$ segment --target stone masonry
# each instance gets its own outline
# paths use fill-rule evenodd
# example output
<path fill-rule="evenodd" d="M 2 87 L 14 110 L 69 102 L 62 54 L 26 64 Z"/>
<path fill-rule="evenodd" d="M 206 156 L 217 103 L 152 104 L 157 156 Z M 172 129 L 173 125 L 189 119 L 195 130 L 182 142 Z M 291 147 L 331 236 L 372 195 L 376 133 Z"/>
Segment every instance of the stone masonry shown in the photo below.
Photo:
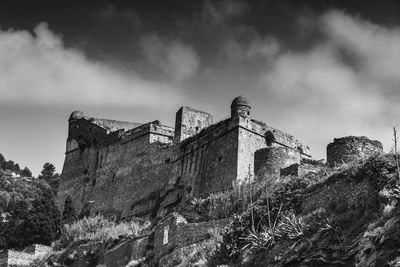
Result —
<path fill-rule="evenodd" d="M 255 169 L 277 173 L 279 169 L 294 163 L 300 163 L 301 158 L 311 158 L 308 146 L 304 145 L 288 134 L 272 127 L 251 117 L 251 106 L 245 97 L 241 96 L 234 99 L 231 106 L 231 117 L 214 124 L 212 115 L 189 107 L 181 107 L 176 114 L 175 128 L 169 127 L 156 120 L 146 123 L 125 122 L 88 117 L 79 111 L 74 111 L 69 118 L 69 126 L 65 157 L 58 197 L 58 205 L 62 211 L 65 199 L 70 196 L 78 213 L 85 215 L 99 212 L 119 218 L 141 217 L 150 218 L 168 213 L 178 203 L 185 199 L 206 196 L 212 193 L 230 189 L 233 184 L 255 179 Z M 255 162 L 255 154 L 261 155 Z"/>
<path fill-rule="evenodd" d="M 347 136 L 349 137 L 335 138 L 334 141 L 327 146 L 327 162 L 331 167 L 337 164 L 348 163 L 355 160 L 364 159 L 377 154 L 381 154 L 383 151 L 383 147 L 381 142 L 375 140 L 371 140 L 364 136 L 359 137 L 355 136 Z"/>

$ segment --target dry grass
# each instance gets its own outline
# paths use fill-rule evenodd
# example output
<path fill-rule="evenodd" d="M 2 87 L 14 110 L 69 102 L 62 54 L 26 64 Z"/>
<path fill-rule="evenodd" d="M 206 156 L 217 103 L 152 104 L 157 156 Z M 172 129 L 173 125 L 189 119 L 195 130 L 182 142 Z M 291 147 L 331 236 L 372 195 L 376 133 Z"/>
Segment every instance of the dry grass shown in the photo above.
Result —
<path fill-rule="evenodd" d="M 65 242 L 69 244 L 81 240 L 91 240 L 96 241 L 112 239 L 118 239 L 122 237 L 133 236 L 137 236 L 145 229 L 149 227 L 150 223 L 148 222 L 143 223 L 139 223 L 135 221 L 117 223 L 113 221 L 107 219 L 100 215 L 96 215 L 98 216 L 84 218 L 71 224 L 64 225 L 64 227 L 61 239 Z"/>

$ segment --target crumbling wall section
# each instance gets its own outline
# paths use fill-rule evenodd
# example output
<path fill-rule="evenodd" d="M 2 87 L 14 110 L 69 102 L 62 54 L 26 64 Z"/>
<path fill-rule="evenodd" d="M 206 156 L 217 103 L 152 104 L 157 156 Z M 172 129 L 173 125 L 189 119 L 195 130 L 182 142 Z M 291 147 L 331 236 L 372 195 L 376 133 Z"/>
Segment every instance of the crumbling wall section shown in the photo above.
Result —
<path fill-rule="evenodd" d="M 371 140 L 364 136 L 359 137 L 355 136 L 347 136 L 349 137 L 335 138 L 333 142 L 327 145 L 327 163 L 331 166 L 335 166 L 336 164 L 347 163 L 355 160 L 364 159 L 377 154 L 381 154 L 383 151 L 383 147 L 381 142 L 375 140 Z"/>
<path fill-rule="evenodd" d="M 176 213 L 172 213 L 157 224 L 154 231 L 154 250 L 157 256 L 168 254 L 173 249 L 179 248 L 203 241 L 204 240 L 210 238 L 210 232 L 208 231 L 222 229 L 228 225 L 229 225 L 229 218 L 220 220 L 196 223 L 188 223 L 183 217 Z"/>
<path fill-rule="evenodd" d="M 326 167 L 325 165 L 318 165 L 314 164 L 302 163 L 300 164 L 296 163 L 286 167 L 282 168 L 280 172 L 281 177 L 282 176 L 294 176 L 303 177 L 306 175 L 316 175 L 327 168 Z"/>

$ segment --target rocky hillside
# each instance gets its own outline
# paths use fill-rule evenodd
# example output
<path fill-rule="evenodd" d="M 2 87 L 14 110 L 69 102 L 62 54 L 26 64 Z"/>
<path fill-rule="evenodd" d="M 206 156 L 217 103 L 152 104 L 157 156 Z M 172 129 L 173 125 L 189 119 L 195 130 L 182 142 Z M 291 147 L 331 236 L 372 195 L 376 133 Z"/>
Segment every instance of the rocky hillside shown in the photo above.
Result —
<path fill-rule="evenodd" d="M 119 235 L 106 234 L 104 239 L 97 234 L 95 239 L 87 237 L 78 240 L 72 239 L 57 248 L 37 265 L 46 266 L 57 264 L 68 266 L 400 266 L 400 210 L 398 202 L 400 198 L 400 177 L 393 155 L 384 155 L 359 162 L 334 168 L 324 168 L 319 173 L 298 177 L 270 177 L 265 181 L 241 187 L 235 186 L 233 191 L 211 195 L 205 199 L 193 199 L 187 203 L 183 203 L 177 211 L 162 218 L 157 218 L 149 224 L 140 223 L 140 231 L 133 232 L 125 231 Z M 63 235 L 69 236 L 70 225 L 63 229 Z M 94 234 L 105 230 L 94 230 Z"/>

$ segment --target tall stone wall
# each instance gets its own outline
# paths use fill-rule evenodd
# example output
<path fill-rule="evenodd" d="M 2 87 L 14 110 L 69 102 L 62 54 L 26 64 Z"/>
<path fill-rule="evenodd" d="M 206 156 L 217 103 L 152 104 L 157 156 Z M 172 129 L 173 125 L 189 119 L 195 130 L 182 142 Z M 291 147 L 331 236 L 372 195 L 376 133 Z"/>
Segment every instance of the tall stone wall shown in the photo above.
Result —
<path fill-rule="evenodd" d="M 361 159 L 365 159 L 373 155 L 379 154 L 383 152 L 383 147 L 381 142 L 375 140 L 371 140 L 364 136 L 359 137 L 353 136 L 347 136 L 349 137 L 335 138 L 334 141 L 327 146 L 327 162 L 330 166 L 334 166 L 335 164 L 348 163 L 352 161 Z"/>
<path fill-rule="evenodd" d="M 251 182 L 254 178 L 254 153 L 258 150 L 267 146 L 264 136 L 252 131 L 250 131 L 245 128 L 239 128 L 239 138 L 238 161 L 237 169 L 238 173 L 238 177 L 237 180 L 240 182 L 249 181 L 250 178 Z"/>
<path fill-rule="evenodd" d="M 177 175 L 181 177 L 184 184 L 191 189 L 187 190 L 194 196 L 203 196 L 210 193 L 225 190 L 231 188 L 233 182 L 237 176 L 238 128 L 233 125 L 229 119 L 206 129 L 199 135 L 184 142 L 181 146 L 180 171 L 179 169 Z"/>
<path fill-rule="evenodd" d="M 99 212 L 125 217 L 134 216 L 148 216 L 154 207 L 157 194 L 168 182 L 170 173 L 170 162 L 175 152 L 171 145 L 173 139 L 170 128 L 161 126 L 156 123 L 150 123 L 119 135 L 114 143 L 101 146 L 90 143 L 90 146 L 78 147 L 67 151 L 62 174 L 58 200 L 61 211 L 65 200 L 68 195 L 73 199 L 76 210 L 82 214 L 88 211 L 92 213 Z M 74 130 L 70 133 L 67 143 L 80 143 L 82 139 L 93 138 L 92 132 L 87 131 L 90 127 L 97 128 L 86 121 L 77 122 L 79 133 Z M 111 138 L 114 133 L 110 133 L 105 139 Z"/>

